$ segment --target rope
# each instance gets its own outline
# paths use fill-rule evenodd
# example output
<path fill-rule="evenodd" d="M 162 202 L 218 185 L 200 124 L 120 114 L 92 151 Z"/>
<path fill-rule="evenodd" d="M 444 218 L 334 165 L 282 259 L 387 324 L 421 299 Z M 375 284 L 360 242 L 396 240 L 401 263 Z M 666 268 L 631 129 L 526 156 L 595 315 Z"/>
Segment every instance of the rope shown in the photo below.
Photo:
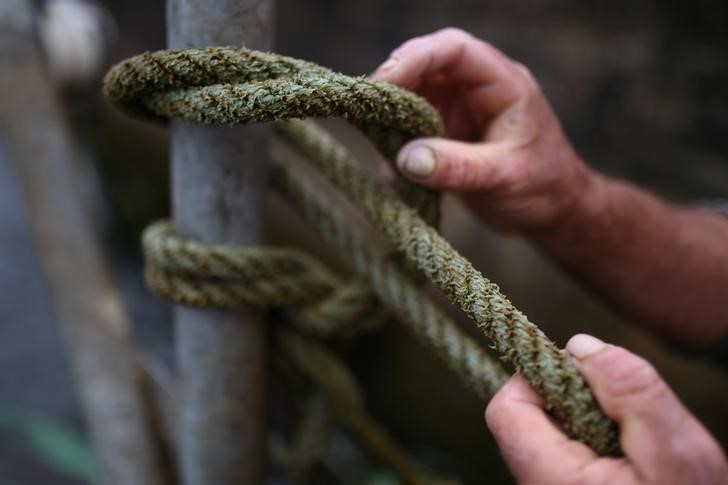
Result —
<path fill-rule="evenodd" d="M 197 123 L 232 124 L 308 117 L 341 116 L 359 127 L 391 162 L 402 144 L 413 137 L 440 135 L 443 127 L 434 109 L 415 95 L 386 84 L 337 74 L 312 64 L 280 56 L 233 48 L 211 48 L 160 52 L 134 57 L 112 68 L 105 81 L 105 95 L 129 111 L 153 117 L 177 117 Z M 354 201 L 376 228 L 383 232 L 409 263 L 415 266 L 471 317 L 499 351 L 545 397 L 548 407 L 569 435 L 591 446 L 599 454 L 619 453 L 617 426 L 600 410 L 582 377 L 556 346 L 491 283 L 437 233 L 430 224 L 436 221 L 437 196 L 406 181 L 403 202 L 385 192 L 359 168 L 344 148 L 314 125 L 297 121 L 277 124 L 278 131 Z M 327 241 L 336 247 L 370 283 L 370 291 L 425 342 L 435 349 L 468 385 L 487 397 L 498 378 L 479 347 L 421 295 L 410 276 L 383 254 L 370 250 L 330 205 L 324 205 L 311 188 L 287 176 L 282 168 L 276 170 L 277 187 Z M 185 302 L 182 287 L 193 296 L 189 303 L 216 304 L 215 290 L 242 301 L 244 293 L 260 295 L 275 293 L 270 301 L 277 304 L 290 295 L 294 304 L 308 298 L 291 286 L 299 282 L 311 282 L 311 299 L 328 284 L 320 265 L 290 250 L 280 250 L 267 263 L 253 250 L 238 248 L 235 258 L 191 258 L 166 247 L 167 260 L 158 263 L 154 256 L 163 252 L 150 243 L 148 275 L 174 276 L 178 285 L 151 285 L 176 300 Z M 223 265 L 228 274 L 210 274 L 211 268 Z M 259 260 L 254 271 L 247 267 L 252 254 Z M 294 269 L 293 274 L 283 272 L 288 264 Z"/>
<path fill-rule="evenodd" d="M 161 222 L 149 226 L 142 235 L 145 258 L 155 263 L 145 268 L 145 277 L 155 291 L 168 296 L 174 303 L 196 306 L 236 307 L 242 304 L 253 306 L 276 306 L 291 305 L 318 298 L 338 285 L 338 279 L 316 260 L 301 252 L 293 249 L 253 248 L 242 248 L 226 246 L 208 246 L 176 237 L 170 223 Z"/>
<path fill-rule="evenodd" d="M 252 122 L 267 122 L 282 119 L 316 117 L 343 117 L 361 129 L 392 164 L 401 146 L 415 137 L 443 135 L 444 127 L 436 110 L 416 95 L 380 82 L 338 74 L 315 64 L 279 55 L 231 47 L 210 48 L 146 53 L 129 59 L 111 68 L 104 81 L 104 94 L 113 102 L 133 114 L 154 118 L 178 118 L 194 123 L 231 125 Z M 430 222 L 435 222 L 437 211 L 437 194 L 415 184 L 402 177 L 401 182 L 407 203 L 418 210 Z"/>
<path fill-rule="evenodd" d="M 421 340 L 435 350 L 463 381 L 484 400 L 492 395 L 508 377 L 499 364 L 491 359 L 475 342 L 427 300 L 396 264 L 384 249 L 377 249 L 364 242 L 363 234 L 355 230 L 329 200 L 325 200 L 320 192 L 298 178 L 291 178 L 278 162 L 273 167 L 274 187 L 307 217 L 312 217 L 323 238 L 334 246 L 342 257 L 349 259 L 357 269 L 369 275 L 382 303 Z M 299 371 L 321 386 L 335 406 L 337 421 L 354 436 L 376 457 L 396 470 L 408 483 L 421 484 L 449 483 L 418 468 L 375 420 L 364 411 L 362 394 L 351 375 L 341 362 L 319 345 L 288 332 L 288 340 L 279 336 L 279 342 L 298 342 L 295 346 L 281 343 L 281 348 Z M 147 228 L 143 236 L 143 245 L 147 259 L 147 281 L 154 290 L 174 300 L 207 304 L 216 300 L 215 273 L 203 261 L 237 257 L 230 267 L 258 266 L 258 252 L 223 246 L 204 246 L 181 239 L 173 233 L 168 223 L 162 221 Z M 355 280 L 350 285 L 331 286 L 329 294 L 310 304 L 300 305 L 297 299 L 291 299 L 292 307 L 283 309 L 285 318 L 303 332 L 321 336 L 357 334 L 368 329 L 368 322 L 388 316 L 376 311 L 366 319 L 359 316 L 378 306 L 370 294 L 358 291 L 369 286 L 364 280 Z M 161 272 L 156 267 L 172 267 L 174 254 L 179 254 L 182 268 L 187 268 L 197 260 L 201 261 L 193 282 L 184 281 L 186 276 L 166 274 L 176 286 L 174 290 L 168 289 L 169 282 L 152 279 Z M 311 262 L 311 274 L 327 275 L 319 280 L 330 281 L 336 278 L 314 260 L 302 253 L 302 260 Z M 244 285 L 262 283 L 263 288 L 268 288 L 267 282 L 246 280 Z M 248 303 L 260 305 L 253 297 Z M 297 251 L 286 251 L 289 257 Z M 349 303 L 335 308 L 342 301 Z M 301 281 L 317 279 L 302 277 Z M 361 294 L 370 296 L 362 301 Z M 290 267 L 299 268 L 294 262 Z M 195 257 L 189 257 L 193 249 Z"/>
<path fill-rule="evenodd" d="M 600 454 L 615 454 L 618 450 L 618 435 L 616 426 L 599 408 L 588 387 L 571 362 L 565 359 L 560 350 L 501 293 L 497 285 L 491 282 L 479 272 L 430 226 L 425 223 L 412 209 L 383 190 L 361 170 L 342 145 L 311 123 L 289 122 L 278 125 L 279 132 L 338 187 L 346 192 L 377 228 L 387 235 L 392 243 L 438 287 L 472 319 L 494 343 L 494 347 L 546 398 L 547 407 L 562 423 L 566 432 L 589 445 Z"/>
<path fill-rule="evenodd" d="M 453 481 L 438 477 L 424 470 L 412 461 L 385 429 L 380 426 L 366 411 L 363 396 L 352 374 L 336 356 L 319 343 L 281 327 L 277 332 L 280 345 L 299 370 L 319 385 L 331 404 L 334 413 L 345 428 L 353 434 L 380 460 L 390 466 L 409 483 L 428 485 L 438 485 L 453 484 Z"/>
<path fill-rule="evenodd" d="M 365 240 L 362 233 L 349 223 L 345 217 L 314 187 L 304 182 L 299 177 L 292 177 L 276 162 L 273 166 L 273 180 L 275 188 L 289 201 L 291 206 L 317 231 L 324 241 L 330 244 L 342 258 L 348 259 L 356 271 L 367 278 L 372 290 L 382 304 L 426 346 L 433 350 L 458 377 L 466 387 L 474 391 L 481 399 L 486 400 L 496 392 L 508 377 L 501 365 L 490 358 L 476 341 L 462 330 L 422 293 L 419 287 L 413 283 L 406 272 L 389 258 L 387 253 Z"/>
<path fill-rule="evenodd" d="M 466 334 L 423 295 L 419 289 L 385 252 L 364 241 L 363 234 L 348 223 L 343 215 L 313 187 L 296 178 L 291 177 L 276 163 L 273 176 L 275 186 L 319 233 L 328 242 L 364 276 L 380 302 L 422 341 L 436 352 L 466 385 L 484 400 L 493 394 L 507 378 L 501 366 L 492 360 L 472 338 Z M 198 259 L 204 260 L 206 250 L 214 260 L 222 254 L 239 256 L 235 264 L 241 266 L 258 264 L 259 251 L 251 251 L 248 256 L 245 249 L 220 246 L 205 246 L 183 241 L 171 233 L 171 226 L 164 222 L 151 225 L 143 234 L 143 245 L 147 259 L 147 281 L 151 288 L 174 301 L 206 307 L 219 300 L 214 273 L 205 273 L 205 264 L 198 267 L 196 278 L 190 281 L 178 276 L 174 279 L 156 279 L 161 272 L 156 268 L 169 265 L 170 261 L 156 257 L 172 254 L 178 249 L 181 260 L 189 259 L 181 248 L 195 247 L 199 250 Z M 314 307 L 295 308 L 288 312 L 289 319 L 302 331 L 320 335 L 317 321 L 330 328 L 329 335 L 351 332 L 350 328 L 360 322 L 355 319 L 331 319 L 316 312 L 317 308 L 333 306 L 342 300 L 348 301 L 342 294 L 352 292 L 352 287 L 340 284 L 329 287 L 329 296 L 322 297 L 312 292 Z M 344 306 L 338 309 L 337 314 L 358 315 L 371 309 L 371 300 L 360 301 L 355 293 L 354 303 L 360 303 L 362 307 Z M 288 274 L 273 275 L 271 280 L 242 280 L 241 286 L 260 284 L 265 291 L 279 280 L 289 280 Z M 305 256 L 300 261 L 311 261 L 310 273 L 323 275 L 327 272 L 318 262 Z M 262 300 L 252 298 L 238 303 L 261 305 Z M 334 276 L 328 275 L 321 280 L 333 281 Z M 302 277 L 300 281 L 311 281 L 315 278 Z M 250 291 L 255 295 L 262 295 L 264 291 Z M 290 304 L 301 302 L 295 298 Z M 310 286 L 315 289 L 318 282 Z"/>
<path fill-rule="evenodd" d="M 328 399 L 319 391 L 314 394 L 306 397 L 304 403 L 305 407 L 301 416 L 293 426 L 290 440 L 281 434 L 272 434 L 269 439 L 269 452 L 272 462 L 282 468 L 299 482 L 304 483 L 312 482 L 308 477 L 315 465 L 320 462 L 325 463 L 323 456 L 330 441 L 334 430 L 334 424 Z"/>

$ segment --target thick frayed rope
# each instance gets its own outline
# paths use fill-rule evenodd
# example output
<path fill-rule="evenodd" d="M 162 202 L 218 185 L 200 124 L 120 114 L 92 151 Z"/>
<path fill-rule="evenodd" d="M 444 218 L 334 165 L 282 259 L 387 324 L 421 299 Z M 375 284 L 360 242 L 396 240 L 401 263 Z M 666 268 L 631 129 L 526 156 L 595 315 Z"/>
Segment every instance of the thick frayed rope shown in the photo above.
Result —
<path fill-rule="evenodd" d="M 588 387 L 574 367 L 542 332 L 501 293 L 497 285 L 491 282 L 479 272 L 413 210 L 385 191 L 356 164 L 345 148 L 322 130 L 311 123 L 293 121 L 278 124 L 279 132 L 338 187 L 349 195 L 375 226 L 387 235 L 395 246 L 455 303 L 467 313 L 493 342 L 496 349 L 546 398 L 547 406 L 562 423 L 567 432 L 588 444 L 601 454 L 613 454 L 619 450 L 616 426 L 599 408 Z M 314 224 L 325 215 L 308 218 L 309 223 Z"/>
<path fill-rule="evenodd" d="M 382 82 L 342 75 L 311 63 L 279 55 L 231 47 L 210 48 L 148 53 L 128 59 L 111 68 L 104 81 L 104 94 L 113 102 L 132 113 L 148 117 L 167 118 L 175 117 L 194 123 L 230 125 L 251 122 L 267 122 L 281 119 L 336 116 L 345 118 L 363 130 L 387 159 L 393 162 L 400 147 L 413 138 L 424 136 L 438 136 L 444 134 L 444 127 L 438 113 L 420 97 Z M 437 197 L 435 193 L 401 178 L 407 203 L 423 214 L 428 222 L 434 222 L 437 211 Z"/>
<path fill-rule="evenodd" d="M 318 66 L 284 57 L 231 48 L 211 48 L 149 54 L 127 60 L 112 69 L 106 79 L 105 92 L 111 99 L 132 111 L 160 117 L 179 117 L 192 122 L 230 124 L 318 116 L 341 116 L 359 126 L 391 161 L 404 142 L 418 136 L 435 136 L 442 133 L 442 125 L 433 109 L 418 97 L 386 84 L 336 74 Z M 349 195 L 376 227 L 386 234 L 408 261 L 416 266 L 471 317 L 493 342 L 495 347 L 545 398 L 549 409 L 563 425 L 568 434 L 586 443 L 601 455 L 619 453 L 617 426 L 601 411 L 583 379 L 551 341 L 501 294 L 497 286 L 481 275 L 427 224 L 436 219 L 436 198 L 432 193 L 409 183 L 403 203 L 379 189 L 375 183 L 364 176 L 342 147 L 310 124 L 294 122 L 280 125 L 280 132 L 325 173 L 330 180 Z M 354 265 L 373 282 L 371 290 L 384 302 L 391 293 L 406 295 L 409 290 L 398 266 L 361 268 L 355 260 Z M 294 204 L 323 235 L 341 230 L 328 218 L 330 207 L 304 208 Z M 311 197 L 289 180 L 281 185 L 293 199 Z M 457 336 L 441 334 L 437 337 L 452 341 Z M 419 331 L 428 332 L 430 327 L 423 325 Z M 460 368 L 462 364 L 450 363 L 451 367 Z M 396 312 L 397 317 L 404 319 L 404 313 Z M 438 352 L 447 357 L 449 350 Z"/>

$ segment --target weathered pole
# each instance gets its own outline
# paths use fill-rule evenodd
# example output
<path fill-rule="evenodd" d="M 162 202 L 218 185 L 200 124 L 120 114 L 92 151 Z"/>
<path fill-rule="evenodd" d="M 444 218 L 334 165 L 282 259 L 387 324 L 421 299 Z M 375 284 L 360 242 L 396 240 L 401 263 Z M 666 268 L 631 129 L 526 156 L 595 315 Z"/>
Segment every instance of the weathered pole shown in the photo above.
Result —
<path fill-rule="evenodd" d="M 266 348 L 264 323 L 259 312 L 245 308 L 236 311 L 204 310 L 179 307 L 175 310 L 176 352 L 182 391 L 179 418 L 179 457 L 183 482 L 187 485 L 229 485 L 261 483 L 263 478 L 265 417 L 264 409 Z M 235 127 L 208 127 L 173 121 L 171 125 L 171 147 L 173 218 L 176 229 L 183 236 L 206 243 L 252 245 L 261 244 L 267 181 L 267 126 Z M 237 45 L 257 49 L 271 50 L 273 23 L 273 0 L 167 0 L 168 44 L 170 48 L 182 48 L 221 45 Z"/>
<path fill-rule="evenodd" d="M 0 5 L 0 141 L 14 163 L 14 171 L 22 187 L 30 221 L 55 312 L 58 318 L 79 395 L 97 454 L 102 464 L 101 483 L 109 485 L 168 484 L 151 422 L 152 417 L 142 394 L 143 376 L 130 338 L 131 326 L 107 267 L 79 192 L 78 155 L 55 92 L 47 76 L 37 44 L 31 0 L 1 0 Z"/>

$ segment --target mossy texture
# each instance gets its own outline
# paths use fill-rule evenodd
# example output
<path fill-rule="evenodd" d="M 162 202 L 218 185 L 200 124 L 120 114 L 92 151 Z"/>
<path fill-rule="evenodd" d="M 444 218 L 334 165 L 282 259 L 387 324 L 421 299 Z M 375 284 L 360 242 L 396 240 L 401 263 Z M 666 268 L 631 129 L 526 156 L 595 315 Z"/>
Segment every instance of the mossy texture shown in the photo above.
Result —
<path fill-rule="evenodd" d="M 435 110 L 421 98 L 385 83 L 341 75 L 311 63 L 272 54 L 227 47 L 148 53 L 125 61 L 111 69 L 103 86 L 107 97 L 129 112 L 153 118 L 177 117 L 190 122 L 224 125 L 278 120 L 277 131 L 340 189 L 345 192 L 379 230 L 385 234 L 407 262 L 417 268 L 470 316 L 506 360 L 510 361 L 545 398 L 549 410 L 562 422 L 567 433 L 592 447 L 598 454 L 619 454 L 618 428 L 600 409 L 582 377 L 557 347 L 487 279 L 447 243 L 432 226 L 437 220 L 437 194 L 408 183 L 402 199 L 395 198 L 364 173 L 344 147 L 310 122 L 281 120 L 311 117 L 343 117 L 359 127 L 391 162 L 404 142 L 417 137 L 443 135 L 443 125 Z M 303 216 L 370 283 L 355 291 L 359 299 L 343 298 L 345 303 L 371 304 L 371 294 L 446 361 L 462 380 L 483 397 L 491 395 L 506 375 L 479 347 L 422 295 L 407 272 L 380 252 L 367 246 L 334 207 L 304 181 L 287 176 L 283 164 L 275 164 L 275 186 Z M 228 292 L 226 304 L 250 302 L 240 294 L 252 295 L 260 304 L 311 304 L 336 293 L 342 287 L 316 262 L 294 251 L 271 253 L 269 261 L 261 250 L 234 249 L 220 256 L 220 248 L 204 248 L 193 258 L 189 244 L 172 238 L 167 226 L 159 226 L 144 238 L 152 286 L 177 301 L 202 305 L 223 303 L 219 295 Z"/>

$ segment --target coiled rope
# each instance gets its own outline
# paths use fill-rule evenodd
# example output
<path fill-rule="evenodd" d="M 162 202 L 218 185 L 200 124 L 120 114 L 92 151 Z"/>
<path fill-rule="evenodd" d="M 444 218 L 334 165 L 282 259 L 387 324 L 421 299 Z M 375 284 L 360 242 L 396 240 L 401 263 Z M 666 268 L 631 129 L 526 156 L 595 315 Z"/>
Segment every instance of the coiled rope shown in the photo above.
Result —
<path fill-rule="evenodd" d="M 274 186 L 322 237 L 350 262 L 363 279 L 345 284 L 309 256 L 291 249 L 211 247 L 178 238 L 169 225 L 152 225 L 143 237 L 149 284 L 161 294 L 179 303 L 203 306 L 232 306 L 242 304 L 284 306 L 297 329 L 322 335 L 346 331 L 354 334 L 374 325 L 370 322 L 355 328 L 374 297 L 421 340 L 430 346 L 469 387 L 485 399 L 504 381 L 505 373 L 477 345 L 422 294 L 408 269 L 390 257 L 388 250 L 365 245 L 360 234 L 314 186 L 289 175 L 284 163 L 274 163 Z M 235 124 L 313 117 L 344 117 L 362 130 L 391 162 L 402 145 L 414 137 L 442 135 L 442 124 L 435 110 L 419 97 L 388 84 L 338 74 L 311 63 L 276 55 L 229 47 L 146 53 L 113 66 L 105 79 L 104 92 L 115 103 L 133 113 L 156 118 L 177 117 L 194 123 Z M 383 232 L 409 265 L 417 268 L 469 316 L 493 343 L 493 347 L 521 373 L 545 398 L 549 411 L 562 423 L 566 432 L 603 455 L 619 454 L 617 426 L 599 408 L 585 381 L 557 347 L 488 280 L 446 242 L 432 226 L 437 220 L 437 194 L 404 181 L 403 201 L 391 195 L 360 168 L 345 148 L 309 121 L 278 121 L 276 131 L 352 200 L 376 228 Z"/>

